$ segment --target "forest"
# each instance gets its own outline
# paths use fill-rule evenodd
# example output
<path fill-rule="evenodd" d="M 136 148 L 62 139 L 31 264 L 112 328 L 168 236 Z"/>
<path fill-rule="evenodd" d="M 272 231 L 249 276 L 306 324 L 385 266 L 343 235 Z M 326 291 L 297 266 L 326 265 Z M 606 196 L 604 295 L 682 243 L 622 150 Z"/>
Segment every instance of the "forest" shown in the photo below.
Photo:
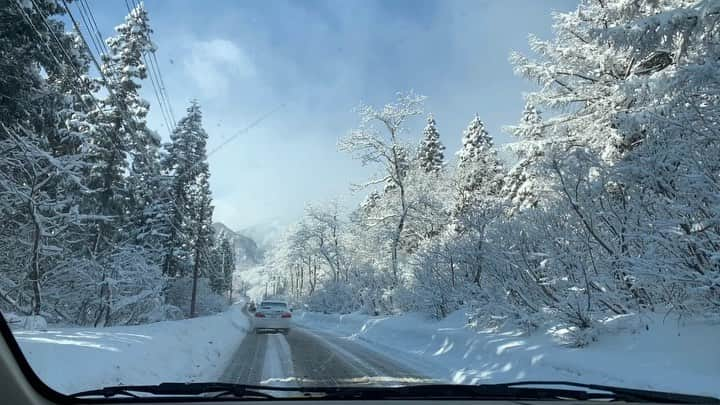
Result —
<path fill-rule="evenodd" d="M 141 88 L 151 82 L 155 92 L 164 91 L 159 81 L 149 15 L 141 3 L 128 4 L 128 13 L 110 38 L 98 38 L 99 30 L 83 32 L 78 22 L 96 22 L 91 9 L 83 0 L 73 12 L 65 0 L 8 1 L 0 9 L 0 196 L 0 307 L 4 313 L 18 313 L 37 323 L 53 322 L 75 325 L 108 326 L 189 317 L 218 311 L 227 307 L 234 261 L 232 249 L 227 241 L 215 237 L 211 228 L 213 208 L 206 148 L 208 137 L 198 102 L 190 102 L 185 115 L 176 123 L 166 103 L 162 112 L 172 117 L 168 125 L 170 141 L 166 142 L 146 123 L 150 103 L 139 95 Z"/>
<path fill-rule="evenodd" d="M 271 276 L 274 292 L 286 294 L 312 311 L 383 314 L 417 311 L 439 318 L 464 308 L 472 324 L 486 326 L 512 324 L 531 331 L 549 320 L 572 328 L 575 345 L 590 343 L 605 320 L 620 316 L 653 312 L 683 317 L 716 317 L 720 309 L 720 225 L 718 218 L 720 199 L 720 2 L 710 0 L 584 1 L 572 12 L 555 14 L 552 40 L 530 37 L 531 55 L 513 53 L 510 57 L 515 73 L 527 79 L 533 90 L 525 95 L 526 106 L 517 123 L 506 128 L 518 141 L 509 145 L 517 160 L 503 163 L 481 117 L 471 117 L 454 158 L 448 156 L 440 137 L 460 135 L 442 133 L 442 119 L 424 111 L 424 97 L 413 92 L 399 93 L 396 99 L 382 106 L 360 105 L 356 127 L 337 142 L 339 151 L 374 169 L 377 175 L 351 187 L 368 193 L 363 203 L 349 210 L 336 200 L 308 204 L 304 217 L 289 228 L 269 255 L 266 272 Z M 423 134 L 411 134 L 412 122 L 427 119 Z"/>

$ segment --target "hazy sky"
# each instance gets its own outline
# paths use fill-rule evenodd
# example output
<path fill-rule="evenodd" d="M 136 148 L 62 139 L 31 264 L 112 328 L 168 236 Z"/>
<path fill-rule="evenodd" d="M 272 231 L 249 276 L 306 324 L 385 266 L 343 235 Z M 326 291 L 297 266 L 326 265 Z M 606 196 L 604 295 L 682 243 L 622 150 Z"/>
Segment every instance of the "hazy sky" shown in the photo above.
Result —
<path fill-rule="evenodd" d="M 364 196 L 350 194 L 349 185 L 366 179 L 373 171 L 337 150 L 337 140 L 358 124 L 352 109 L 362 102 L 380 105 L 392 100 L 397 91 L 413 90 L 428 97 L 425 110 L 434 114 L 448 157 L 459 148 L 462 131 L 477 112 L 498 144 L 512 141 L 500 128 L 517 121 L 523 108 L 522 92 L 530 89 L 531 84 L 514 75 L 507 56 L 514 49 L 528 54 L 527 37 L 531 32 L 545 39 L 551 36 L 552 12 L 574 9 L 577 0 L 440 0 L 434 1 L 412 0 L 243 1 L 149 0 L 145 4 L 149 12 L 160 63 L 176 119 L 183 115 L 189 99 L 197 97 L 202 107 L 211 150 L 269 111 L 275 111 L 265 120 L 209 156 L 216 219 L 236 229 L 272 222 L 286 223 L 300 216 L 307 202 L 321 202 L 336 197 L 355 203 Z M 103 36 L 108 37 L 127 12 L 124 0 L 89 0 Z M 167 138 L 168 134 L 155 107 L 150 114 L 151 125 Z M 416 120 L 413 138 L 419 139 L 424 117 Z M 148 81 L 144 94 L 154 108 L 156 103 Z"/>

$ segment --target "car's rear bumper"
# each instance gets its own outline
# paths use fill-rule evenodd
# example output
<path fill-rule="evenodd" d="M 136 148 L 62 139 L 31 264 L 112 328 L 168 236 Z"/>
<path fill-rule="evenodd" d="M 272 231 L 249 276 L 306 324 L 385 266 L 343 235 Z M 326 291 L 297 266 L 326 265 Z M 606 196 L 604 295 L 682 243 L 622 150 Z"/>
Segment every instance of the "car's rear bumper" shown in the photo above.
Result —
<path fill-rule="evenodd" d="M 255 329 L 290 329 L 290 318 L 254 318 L 253 317 L 254 321 L 253 325 Z"/>

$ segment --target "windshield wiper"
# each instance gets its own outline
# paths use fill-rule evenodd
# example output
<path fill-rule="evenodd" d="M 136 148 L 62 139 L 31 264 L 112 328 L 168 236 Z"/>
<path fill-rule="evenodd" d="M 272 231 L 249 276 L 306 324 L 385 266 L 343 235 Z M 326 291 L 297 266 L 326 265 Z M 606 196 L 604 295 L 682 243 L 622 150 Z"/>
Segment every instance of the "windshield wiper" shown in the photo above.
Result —
<path fill-rule="evenodd" d="M 273 390 L 275 387 L 269 387 L 228 383 L 174 383 L 170 382 L 156 385 L 127 385 L 111 386 L 93 390 L 83 391 L 69 395 L 76 398 L 87 397 L 101 397 L 108 398 L 122 396 L 136 398 L 142 397 L 137 393 L 149 394 L 156 396 L 198 396 L 206 394 L 216 394 L 211 397 L 231 397 L 235 399 L 276 399 L 271 395 L 258 390 Z"/>
<path fill-rule="evenodd" d="M 639 402 L 687 403 L 701 403 L 720 404 L 720 399 L 712 397 L 659 391 L 628 388 L 595 384 L 590 384 L 566 381 L 523 381 L 511 383 L 501 384 L 510 387 L 514 387 L 527 389 L 530 386 L 566 386 L 582 388 L 595 391 L 604 391 L 613 395 L 613 399 L 617 400 Z"/>
<path fill-rule="evenodd" d="M 461 399 L 484 400 L 600 400 L 608 401 L 711 404 L 720 404 L 720 399 L 710 397 L 655 391 L 562 381 L 524 381 L 510 383 L 473 385 L 451 384 L 430 384 L 388 387 L 346 387 L 288 387 L 249 385 L 226 383 L 163 383 L 158 385 L 114 386 L 71 394 L 72 398 L 101 396 L 107 398 L 121 396 L 140 398 L 137 392 L 157 396 L 198 396 L 213 393 L 212 398 L 229 397 L 236 399 L 278 399 L 265 391 L 295 392 L 304 395 L 311 395 L 315 399 L 343 400 L 356 399 L 370 400 L 391 399 Z"/>
<path fill-rule="evenodd" d="M 526 381 L 514 383 L 473 385 L 449 384 L 430 384 L 393 387 L 353 387 L 319 388 L 325 395 L 322 399 L 358 399 L 369 400 L 392 399 L 461 399 L 484 400 L 593 400 L 639 402 L 686 403 L 697 403 L 720 404 L 720 400 L 715 398 L 655 391 L 641 390 L 590 384 L 560 381 Z M 560 388 L 560 386 L 582 388 L 584 389 Z M 310 388 L 301 388 L 301 392 L 308 392 Z"/>

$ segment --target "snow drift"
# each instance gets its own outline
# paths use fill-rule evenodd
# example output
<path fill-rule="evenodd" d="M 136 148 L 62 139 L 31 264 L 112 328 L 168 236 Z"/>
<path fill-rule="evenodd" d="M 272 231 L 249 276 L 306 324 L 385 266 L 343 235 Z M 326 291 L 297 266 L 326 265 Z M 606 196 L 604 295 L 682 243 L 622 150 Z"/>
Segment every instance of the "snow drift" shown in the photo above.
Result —
<path fill-rule="evenodd" d="M 616 318 L 605 325 L 606 334 L 598 336 L 598 341 L 584 348 L 572 348 L 562 344 L 563 336 L 568 330 L 550 328 L 529 335 L 513 330 L 476 330 L 466 324 L 467 315 L 462 311 L 456 311 L 444 320 L 436 321 L 416 313 L 394 316 L 373 317 L 358 314 L 332 315 L 306 312 L 296 314 L 295 322 L 301 325 L 358 341 L 431 377 L 456 383 L 496 383 L 520 380 L 565 380 L 648 389 L 664 390 L 720 397 L 720 370 L 717 366 L 720 359 L 720 327 L 707 322 L 682 321 L 669 317 L 665 319 L 661 316 Z"/>
<path fill-rule="evenodd" d="M 178 321 L 169 321 L 136 326 L 123 326 L 103 328 L 51 328 L 47 330 L 14 330 L 13 333 L 29 363 L 42 380 L 52 388 L 60 392 L 69 393 L 111 385 L 128 384 L 154 384 L 165 382 L 213 381 L 218 379 L 248 330 L 248 319 L 242 312 L 242 304 L 237 304 L 221 314 Z"/>

